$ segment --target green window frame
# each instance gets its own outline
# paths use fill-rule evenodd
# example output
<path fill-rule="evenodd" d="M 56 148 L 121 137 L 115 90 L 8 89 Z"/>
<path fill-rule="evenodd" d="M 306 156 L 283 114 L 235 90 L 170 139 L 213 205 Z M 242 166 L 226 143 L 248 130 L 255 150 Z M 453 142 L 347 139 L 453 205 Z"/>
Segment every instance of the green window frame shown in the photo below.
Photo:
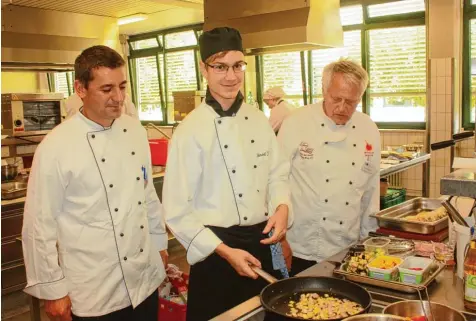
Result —
<path fill-rule="evenodd" d="M 463 37 L 463 61 L 462 84 L 462 127 L 466 130 L 475 130 L 476 97 L 476 66 L 473 68 L 473 60 L 476 65 L 476 0 L 464 0 Z"/>
<path fill-rule="evenodd" d="M 128 58 L 129 64 L 129 72 L 131 76 L 131 83 L 132 99 L 139 111 L 139 117 L 141 117 L 142 108 L 156 109 L 160 107 L 160 119 L 141 119 L 142 123 L 152 123 L 158 125 L 170 125 L 174 124 L 172 88 L 169 87 L 172 86 L 181 90 L 199 90 L 203 89 L 203 80 L 199 70 L 199 54 L 198 37 L 203 28 L 203 24 L 200 24 L 167 29 L 136 35 L 129 36 L 128 43 L 130 53 Z M 147 105 L 150 107 L 144 107 L 141 101 L 140 82 L 138 71 L 138 64 L 141 58 L 155 58 L 156 66 L 149 63 L 156 71 L 152 73 L 158 78 L 152 87 L 151 85 L 148 90 L 159 91 L 149 97 L 156 97 Z M 184 73 L 188 78 L 189 82 L 194 85 L 190 86 L 176 78 L 170 79 L 167 74 L 171 58 L 179 56 L 190 58 L 193 53 L 193 61 L 188 60 L 188 66 L 193 65 L 193 70 Z"/>
<path fill-rule="evenodd" d="M 374 30 L 423 26 L 425 35 L 425 58 L 423 59 L 425 66 L 422 81 L 420 76 L 420 82 L 425 83 L 418 92 L 404 92 L 397 97 L 409 95 L 422 97 L 424 103 L 426 99 L 426 73 L 427 67 L 426 36 L 425 13 L 427 4 L 419 0 L 407 0 L 406 2 L 411 5 L 417 3 L 421 10 L 416 12 L 405 12 L 405 8 L 399 7 L 401 13 L 397 14 L 379 14 L 377 9 L 394 5 L 403 2 L 394 0 L 371 1 L 361 0 L 341 0 L 341 8 L 348 8 L 352 6 L 362 6 L 362 19 L 358 18 L 353 14 L 348 13 L 346 17 L 341 10 L 341 17 L 344 22 L 343 31 L 360 31 L 361 49 L 361 64 L 369 73 L 370 78 L 372 79 L 371 69 L 370 48 L 370 33 Z M 303 94 L 302 98 L 305 103 L 314 103 L 319 97 L 317 84 L 314 78 L 313 65 L 314 66 L 320 63 L 313 60 L 312 51 L 301 52 Z M 378 127 L 382 129 L 426 129 L 426 121 L 422 122 L 377 122 Z M 263 78 L 263 57 L 261 56 L 256 58 L 257 66 L 257 91 L 258 103 L 261 109 L 264 108 L 262 98 L 266 85 Z M 361 111 L 370 115 L 371 97 L 376 93 L 371 93 L 371 87 L 363 94 Z M 369 9 L 372 9 L 373 16 L 369 16 Z M 425 110 L 424 114 L 426 115 L 427 104 L 425 102 Z M 346 20 L 350 23 L 346 25 Z M 353 56 L 350 52 L 349 56 Z"/>

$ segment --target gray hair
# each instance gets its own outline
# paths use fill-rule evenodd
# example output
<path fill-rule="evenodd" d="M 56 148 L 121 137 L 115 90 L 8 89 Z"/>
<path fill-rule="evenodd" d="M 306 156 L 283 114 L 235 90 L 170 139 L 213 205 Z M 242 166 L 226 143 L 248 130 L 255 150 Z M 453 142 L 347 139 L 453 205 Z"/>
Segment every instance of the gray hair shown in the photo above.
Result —
<path fill-rule="evenodd" d="M 335 73 L 339 73 L 343 75 L 347 83 L 355 85 L 360 87 L 363 95 L 368 85 L 369 81 L 368 73 L 362 66 L 351 60 L 342 59 L 331 63 L 325 66 L 323 71 L 322 80 L 323 94 L 327 92 L 327 90 L 330 85 Z"/>

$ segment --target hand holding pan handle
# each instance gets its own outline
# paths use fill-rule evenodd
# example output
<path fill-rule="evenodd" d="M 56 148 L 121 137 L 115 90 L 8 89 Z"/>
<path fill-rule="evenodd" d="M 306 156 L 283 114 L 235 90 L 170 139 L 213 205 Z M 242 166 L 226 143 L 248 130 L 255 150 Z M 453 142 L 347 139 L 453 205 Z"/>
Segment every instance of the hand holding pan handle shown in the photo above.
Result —
<path fill-rule="evenodd" d="M 278 280 L 273 276 L 262 269 L 256 266 L 252 265 L 250 265 L 251 269 L 262 278 L 271 284 L 276 283 Z"/>

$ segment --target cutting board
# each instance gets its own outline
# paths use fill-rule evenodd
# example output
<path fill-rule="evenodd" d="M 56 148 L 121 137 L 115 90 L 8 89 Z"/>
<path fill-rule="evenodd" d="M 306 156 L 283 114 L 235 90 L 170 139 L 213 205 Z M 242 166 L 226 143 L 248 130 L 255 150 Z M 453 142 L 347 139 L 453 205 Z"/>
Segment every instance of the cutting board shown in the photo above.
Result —
<path fill-rule="evenodd" d="M 376 232 L 380 234 L 387 235 L 392 235 L 399 238 L 415 240 L 428 241 L 441 242 L 447 238 L 448 238 L 449 232 L 448 227 L 434 234 L 420 234 L 409 232 L 393 230 L 385 228 L 379 228 Z"/>

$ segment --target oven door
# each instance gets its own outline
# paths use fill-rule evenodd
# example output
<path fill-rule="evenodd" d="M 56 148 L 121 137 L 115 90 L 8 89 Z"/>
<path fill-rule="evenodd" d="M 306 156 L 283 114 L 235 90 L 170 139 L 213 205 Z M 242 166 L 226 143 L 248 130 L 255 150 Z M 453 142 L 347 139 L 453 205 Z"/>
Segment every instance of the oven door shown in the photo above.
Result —
<path fill-rule="evenodd" d="M 24 101 L 23 104 L 23 114 L 24 130 L 24 134 L 37 134 L 46 133 L 53 129 L 56 126 L 61 123 L 61 101 Z"/>

